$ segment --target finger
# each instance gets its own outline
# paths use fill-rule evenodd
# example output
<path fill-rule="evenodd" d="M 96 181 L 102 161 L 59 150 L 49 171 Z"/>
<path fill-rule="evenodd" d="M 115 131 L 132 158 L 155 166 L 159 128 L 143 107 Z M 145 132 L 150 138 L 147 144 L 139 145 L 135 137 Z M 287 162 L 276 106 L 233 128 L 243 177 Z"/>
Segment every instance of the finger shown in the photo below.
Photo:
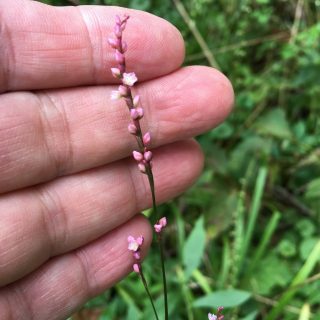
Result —
<path fill-rule="evenodd" d="M 72 176 L 61 178 L 49 184 L 2 196 L 0 202 L 0 286 L 12 282 L 33 270 L 51 257 L 72 250 L 93 240 L 128 220 L 136 213 L 151 206 L 151 197 L 148 179 L 137 170 L 136 163 L 130 158 L 104 167 Z M 197 143 L 193 141 L 186 141 L 155 149 L 154 170 L 156 197 L 158 202 L 162 202 L 179 194 L 194 182 L 202 169 L 203 157 Z"/>
<path fill-rule="evenodd" d="M 110 87 L 96 87 L 98 88 L 73 89 L 52 91 L 35 96 L 31 94 L 5 94 L 0 97 L 0 130 L 2 137 L 0 144 L 0 192 L 5 192 L 52 179 L 56 177 L 98 166 L 128 156 L 135 147 L 135 140 L 127 131 L 129 116 L 123 101 L 110 102 Z M 152 147 L 191 137 L 206 131 L 220 123 L 230 112 L 233 101 L 232 87 L 226 77 L 216 70 L 205 67 L 187 67 L 167 76 L 141 84 L 136 90 L 141 96 L 142 105 L 146 114 L 142 122 L 144 131 L 150 130 L 152 138 Z"/>
<path fill-rule="evenodd" d="M 113 82 L 110 71 L 110 67 L 115 65 L 113 52 L 107 44 L 107 38 L 111 36 L 116 15 L 130 14 L 130 21 L 124 35 L 130 49 L 127 54 L 127 64 L 128 70 L 135 70 L 141 81 L 169 73 L 179 67 L 184 57 L 184 45 L 180 33 L 169 22 L 145 12 L 117 7 L 88 6 L 78 7 L 53 7 L 33 1 L 19 0 L 0 2 L 1 20 L 0 34 L 1 38 L 0 55 L 2 60 L 0 66 L 0 91 L 30 89 L 50 88 L 108 83 Z"/>
<path fill-rule="evenodd" d="M 132 270 L 133 260 L 132 256 L 127 249 L 127 238 L 129 234 L 135 237 L 142 235 L 146 238 L 142 247 L 144 255 L 151 242 L 152 234 L 148 221 L 143 216 L 136 216 L 132 220 L 92 243 L 71 253 L 54 258 L 24 279 L 0 290 L 0 319 L 26 319 L 41 320 L 48 319 L 52 320 L 59 319 L 65 319 L 88 300 L 109 288 Z"/>

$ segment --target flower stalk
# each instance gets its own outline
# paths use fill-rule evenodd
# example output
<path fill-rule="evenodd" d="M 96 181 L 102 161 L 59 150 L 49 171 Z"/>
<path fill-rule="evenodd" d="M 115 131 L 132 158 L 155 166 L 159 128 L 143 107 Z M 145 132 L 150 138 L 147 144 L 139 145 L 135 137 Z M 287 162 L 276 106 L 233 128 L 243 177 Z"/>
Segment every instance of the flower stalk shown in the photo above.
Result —
<path fill-rule="evenodd" d="M 130 114 L 131 120 L 128 126 L 128 130 L 131 135 L 135 136 L 139 150 L 134 150 L 132 154 L 137 163 L 138 168 L 140 172 L 147 175 L 150 187 L 152 202 L 154 213 L 158 222 L 156 225 L 155 230 L 157 237 L 160 254 L 162 272 L 162 276 L 164 292 L 165 320 L 168 320 L 168 306 L 167 291 L 166 274 L 165 269 L 163 243 L 161 235 L 161 230 L 165 227 L 163 218 L 159 219 L 156 203 L 156 198 L 153 171 L 152 170 L 152 163 L 153 153 L 147 148 L 151 141 L 151 136 L 149 132 L 143 134 L 141 129 L 140 120 L 144 117 L 144 112 L 143 108 L 139 106 L 140 98 L 137 94 L 134 96 L 131 89 L 138 80 L 137 75 L 133 72 L 127 72 L 126 67 L 126 62 L 125 53 L 127 49 L 127 43 L 122 39 L 122 35 L 130 16 L 126 15 L 122 18 L 116 15 L 116 23 L 114 27 L 114 38 L 109 38 L 108 41 L 109 45 L 115 50 L 115 59 L 117 63 L 117 67 L 111 68 L 112 75 L 122 83 L 118 88 L 118 90 L 112 91 L 111 98 L 113 101 L 121 98 L 125 100 L 127 106 Z M 157 319 L 158 319 L 151 296 L 145 281 L 140 263 L 134 263 L 134 270 L 139 273 L 148 295 L 151 301 Z"/>

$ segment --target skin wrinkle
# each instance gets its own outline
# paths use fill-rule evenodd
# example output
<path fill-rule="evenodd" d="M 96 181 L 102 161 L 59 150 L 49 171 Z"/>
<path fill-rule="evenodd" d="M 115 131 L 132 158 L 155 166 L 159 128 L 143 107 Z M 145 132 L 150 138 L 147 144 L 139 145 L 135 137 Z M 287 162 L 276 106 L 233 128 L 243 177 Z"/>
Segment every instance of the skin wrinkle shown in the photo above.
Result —
<path fill-rule="evenodd" d="M 58 251 L 56 247 L 57 243 L 62 246 L 68 242 L 68 231 L 67 233 L 68 225 L 68 216 L 63 207 L 60 199 L 58 195 L 53 196 L 52 190 L 51 193 L 48 188 L 39 187 L 37 189 L 38 199 L 43 209 L 41 213 L 47 233 L 50 246 L 50 250 L 48 247 L 48 251 L 50 252 L 49 257 L 53 256 Z M 64 227 L 58 232 L 55 221 L 57 218 L 58 215 L 60 219 L 59 224 Z"/>
<path fill-rule="evenodd" d="M 80 17 L 83 24 L 84 28 L 86 31 L 86 36 L 88 40 L 89 41 L 87 41 L 90 46 L 90 58 L 91 64 L 93 67 L 91 73 L 92 71 L 92 78 L 94 82 L 94 83 L 98 83 L 98 79 L 97 74 L 98 67 L 95 62 L 96 62 L 94 58 L 94 47 L 92 39 L 87 22 L 86 21 L 84 14 L 81 9 L 81 5 L 80 7 L 75 6 L 77 7 L 73 7 L 74 9 Z M 99 44 L 103 43 L 101 38 L 99 42 L 98 41 Z M 99 29 L 100 34 L 101 34 L 101 30 Z M 101 49 L 98 51 L 102 51 Z"/>
<path fill-rule="evenodd" d="M 40 115 L 42 116 L 41 119 L 45 119 L 48 128 L 50 133 L 50 128 L 55 127 L 54 125 L 51 125 L 51 120 L 48 114 L 51 106 L 56 112 L 55 116 L 58 115 L 58 119 L 52 120 L 57 123 L 62 124 L 62 129 L 58 132 L 62 132 L 63 138 L 63 144 L 61 140 L 59 146 L 63 145 L 65 151 L 59 155 L 57 144 L 55 144 L 53 148 L 49 148 L 49 140 L 47 137 L 45 128 L 47 127 L 42 124 L 44 133 L 44 137 L 45 143 L 48 148 L 48 153 L 50 158 L 54 161 L 56 168 L 55 177 L 64 176 L 67 172 L 71 172 L 73 170 L 74 156 L 73 146 L 71 140 L 71 131 L 65 104 L 63 103 L 63 99 L 59 99 L 59 95 L 51 95 L 49 91 L 44 91 L 37 95 L 37 96 L 40 101 L 39 110 Z M 54 134 L 53 135 L 54 130 L 51 130 L 52 141 L 59 141 L 59 137 L 55 139 Z M 50 102 L 48 108 L 46 108 L 46 101 Z M 49 151 L 54 149 L 54 152 Z M 50 134 L 47 135 L 50 137 Z"/>
<path fill-rule="evenodd" d="M 3 17 L 2 11 L 0 9 L 0 37 L 1 41 L 0 48 L 0 58 L 2 61 L 1 57 L 5 60 L 0 62 L 0 68 L 2 65 L 2 70 L 1 74 L 2 74 L 0 85 L 0 93 L 7 91 L 10 87 L 10 74 L 15 72 L 15 53 L 13 49 L 12 37 L 12 33 L 10 32 L 10 28 L 7 28 L 6 21 Z M 5 43 L 5 48 L 4 46 Z"/>
<path fill-rule="evenodd" d="M 74 256 L 77 260 L 80 267 L 82 273 L 82 277 L 81 277 L 84 281 L 81 282 L 85 284 L 85 287 L 81 286 L 81 289 L 85 292 L 85 296 L 84 300 L 87 300 L 93 297 L 92 292 L 93 292 L 92 287 L 90 284 L 91 281 L 95 282 L 95 286 L 97 283 L 94 278 L 88 278 L 89 272 L 89 265 L 90 265 L 87 258 L 87 255 L 84 249 L 79 249 L 74 252 Z"/>

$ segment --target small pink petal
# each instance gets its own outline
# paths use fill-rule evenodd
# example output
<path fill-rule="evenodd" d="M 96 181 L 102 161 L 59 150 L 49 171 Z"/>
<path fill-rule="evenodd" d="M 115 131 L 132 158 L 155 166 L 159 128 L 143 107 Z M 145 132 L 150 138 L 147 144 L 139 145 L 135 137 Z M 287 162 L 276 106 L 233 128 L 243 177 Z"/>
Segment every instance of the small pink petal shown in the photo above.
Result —
<path fill-rule="evenodd" d="M 129 90 L 126 86 L 120 85 L 118 89 L 118 90 L 121 95 L 121 96 L 125 97 L 129 95 Z"/>
<path fill-rule="evenodd" d="M 133 241 L 135 241 L 134 237 L 130 235 L 130 237 L 129 235 L 127 239 L 129 243 Z"/>
<path fill-rule="evenodd" d="M 112 75 L 116 78 L 120 78 L 121 74 L 121 71 L 117 68 L 111 68 Z"/>
<path fill-rule="evenodd" d="M 139 114 L 137 110 L 135 109 L 131 109 L 130 112 L 131 117 L 134 121 L 135 120 L 139 119 Z"/>
<path fill-rule="evenodd" d="M 133 151 L 132 154 L 134 159 L 139 162 L 143 160 L 143 154 L 137 151 Z"/>
<path fill-rule="evenodd" d="M 154 227 L 154 229 L 156 233 L 160 233 L 162 229 L 162 225 L 158 224 L 155 224 Z"/>
<path fill-rule="evenodd" d="M 122 21 L 119 15 L 116 15 L 115 18 L 116 24 L 120 24 L 119 25 L 123 22 Z"/>
<path fill-rule="evenodd" d="M 143 137 L 143 141 L 144 145 L 149 145 L 149 144 L 151 140 L 151 136 L 149 132 L 146 132 Z"/>
<path fill-rule="evenodd" d="M 152 158 L 153 155 L 151 151 L 146 151 L 148 152 L 145 152 L 143 156 L 144 156 L 144 159 L 148 162 L 150 162 Z"/>
<path fill-rule="evenodd" d="M 159 221 L 159 223 L 162 227 L 166 227 L 167 223 L 167 221 L 166 217 L 162 217 Z"/>
<path fill-rule="evenodd" d="M 122 36 L 122 32 L 121 28 L 119 24 L 116 24 L 114 27 L 114 33 L 118 39 L 119 38 Z"/>
<path fill-rule="evenodd" d="M 139 251 L 133 253 L 133 257 L 137 260 L 140 260 L 141 259 L 141 255 Z"/>
<path fill-rule="evenodd" d="M 138 95 L 136 95 L 133 100 L 133 103 L 134 107 L 138 107 L 137 106 L 140 100 L 140 96 Z"/>
<path fill-rule="evenodd" d="M 144 241 L 144 237 L 143 236 L 139 236 L 136 240 L 139 245 L 141 246 L 142 245 Z"/>
<path fill-rule="evenodd" d="M 140 120 L 144 115 L 144 109 L 140 107 L 139 107 L 135 109 L 137 110 Z"/>
<path fill-rule="evenodd" d="M 128 250 L 130 251 L 137 252 L 135 251 L 139 250 L 139 244 L 135 241 L 131 241 L 133 242 L 129 242 L 128 246 Z"/>
<path fill-rule="evenodd" d="M 140 172 L 145 174 L 146 172 L 146 167 L 143 163 L 139 163 L 138 166 Z"/>
<path fill-rule="evenodd" d="M 117 50 L 119 49 L 116 49 L 115 56 L 116 61 L 121 64 L 123 64 L 125 60 L 124 55 L 119 51 Z"/>
<path fill-rule="evenodd" d="M 126 52 L 128 47 L 126 42 L 124 40 L 122 43 L 122 52 Z"/>
<path fill-rule="evenodd" d="M 133 268 L 134 272 L 139 273 L 140 273 L 140 268 L 138 264 L 133 264 Z"/>
<path fill-rule="evenodd" d="M 132 73 L 123 73 L 123 84 L 130 86 L 133 86 L 138 79 L 134 72 L 130 72 Z"/>
<path fill-rule="evenodd" d="M 128 130 L 130 134 L 136 135 L 138 131 L 137 127 L 132 123 L 131 122 L 128 126 Z"/>
<path fill-rule="evenodd" d="M 107 40 L 109 44 L 112 48 L 117 49 L 118 47 L 118 41 L 112 38 L 108 38 L 108 40 Z"/>

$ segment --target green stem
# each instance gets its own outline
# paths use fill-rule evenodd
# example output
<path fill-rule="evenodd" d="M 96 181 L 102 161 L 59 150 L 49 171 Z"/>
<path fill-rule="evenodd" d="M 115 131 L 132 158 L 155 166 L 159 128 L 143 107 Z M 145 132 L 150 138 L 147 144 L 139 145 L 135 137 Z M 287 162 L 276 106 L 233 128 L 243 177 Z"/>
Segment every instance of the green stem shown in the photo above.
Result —
<path fill-rule="evenodd" d="M 142 268 L 140 265 L 140 273 L 139 273 L 143 284 L 146 292 L 148 296 L 152 306 L 156 319 L 159 320 L 159 318 L 151 295 L 145 278 L 142 270 Z"/>
<path fill-rule="evenodd" d="M 166 274 L 164 260 L 164 255 L 163 244 L 161 234 L 160 235 L 159 233 L 157 238 L 160 252 L 160 256 L 162 273 L 163 284 L 164 294 L 164 298 L 165 316 L 165 320 L 169 320 L 168 313 L 168 302 Z M 159 220 L 158 212 L 157 210 L 155 194 L 154 181 L 152 170 L 150 166 L 148 166 L 147 169 L 147 174 L 150 186 L 152 197 L 152 199 L 153 209 L 157 220 Z"/>

